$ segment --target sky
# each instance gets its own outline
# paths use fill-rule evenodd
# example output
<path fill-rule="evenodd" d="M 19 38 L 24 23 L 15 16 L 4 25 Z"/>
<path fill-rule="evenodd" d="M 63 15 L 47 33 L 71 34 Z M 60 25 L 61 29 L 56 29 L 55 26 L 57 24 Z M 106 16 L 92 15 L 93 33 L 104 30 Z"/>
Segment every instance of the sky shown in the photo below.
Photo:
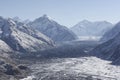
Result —
<path fill-rule="evenodd" d="M 105 20 L 114 23 L 118 23 L 116 22 L 120 21 L 120 0 L 0 0 L 0 16 L 7 17 L 13 17 L 17 16 L 24 20 L 27 19 L 33 20 L 43 15 L 44 14 L 46 14 L 54 20 L 61 24 L 66 26 L 71 27 L 79 22 L 83 20 L 97 21 L 101 21 Z"/>

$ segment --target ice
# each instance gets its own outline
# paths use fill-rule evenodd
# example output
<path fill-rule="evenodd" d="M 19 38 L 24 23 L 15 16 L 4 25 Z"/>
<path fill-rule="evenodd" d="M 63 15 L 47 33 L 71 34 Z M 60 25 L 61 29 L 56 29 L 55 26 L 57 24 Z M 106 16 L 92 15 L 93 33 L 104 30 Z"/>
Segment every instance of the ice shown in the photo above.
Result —
<path fill-rule="evenodd" d="M 31 66 L 30 67 L 34 72 L 34 74 L 40 74 L 40 72 L 42 76 L 42 73 L 45 73 L 44 76 L 46 75 L 50 75 L 49 76 L 53 74 L 53 73 L 57 73 L 62 71 L 66 72 L 63 74 L 72 74 L 72 75 L 76 74 L 76 75 L 80 74 L 85 75 L 83 74 L 91 75 L 95 77 L 105 78 L 101 80 L 109 80 L 110 77 L 112 79 L 110 80 L 120 79 L 120 66 L 116 66 L 109 64 L 112 62 L 104 60 L 103 60 L 96 57 L 82 57 L 80 58 L 70 58 L 58 59 L 54 59 L 50 62 L 42 64 L 38 63 Z M 46 70 L 47 72 L 47 73 L 45 72 Z"/>

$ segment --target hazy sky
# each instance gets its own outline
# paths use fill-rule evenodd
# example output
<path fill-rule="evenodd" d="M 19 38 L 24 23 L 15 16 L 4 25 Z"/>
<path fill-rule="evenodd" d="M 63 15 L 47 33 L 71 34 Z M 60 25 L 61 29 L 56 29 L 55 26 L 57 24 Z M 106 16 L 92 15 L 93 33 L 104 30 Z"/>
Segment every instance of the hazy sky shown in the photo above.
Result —
<path fill-rule="evenodd" d="M 74 25 L 80 21 L 86 19 L 91 21 L 95 21 L 106 20 L 114 23 L 120 21 L 120 0 L 0 0 L 0 16 L 9 17 L 19 16 L 22 19 L 27 19 L 34 20 L 34 19 L 39 17 L 43 15 L 43 14 L 47 14 L 49 16 L 54 20 L 55 20 L 61 24 L 63 25 L 70 26 Z"/>

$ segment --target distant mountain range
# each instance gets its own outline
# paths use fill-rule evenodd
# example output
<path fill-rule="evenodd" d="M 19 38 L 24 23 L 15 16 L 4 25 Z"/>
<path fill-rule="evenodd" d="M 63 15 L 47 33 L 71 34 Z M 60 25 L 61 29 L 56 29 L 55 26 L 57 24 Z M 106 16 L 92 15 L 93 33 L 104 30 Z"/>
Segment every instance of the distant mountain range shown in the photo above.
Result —
<path fill-rule="evenodd" d="M 22 65 L 23 66 L 19 65 L 20 59 L 24 58 L 30 62 L 29 59 L 31 60 L 36 59 L 41 59 L 45 57 L 48 58 L 57 58 L 77 57 L 86 56 L 84 55 L 91 56 L 89 53 L 90 50 L 93 55 L 103 59 L 111 60 L 114 64 L 120 64 L 120 23 L 119 23 L 114 26 L 110 23 L 105 21 L 97 22 L 91 22 L 86 20 L 82 21 L 70 29 L 66 27 L 59 24 L 51 19 L 46 15 L 43 15 L 43 16 L 32 21 L 27 20 L 23 21 L 18 17 L 12 18 L 6 18 L 0 17 L 0 73 L 2 76 L 2 80 L 9 80 L 8 76 L 11 75 L 19 77 L 25 77 L 28 71 L 26 66 Z M 72 41 L 78 39 L 79 35 L 80 37 L 85 36 L 95 36 L 93 37 L 103 36 L 101 39 L 102 43 L 100 45 L 96 44 L 97 40 L 93 45 L 87 45 L 93 42 L 90 41 L 89 43 L 82 41 L 79 44 L 79 41 L 76 42 Z M 97 47 L 92 50 L 92 52 L 91 50 L 93 46 Z M 27 70 L 21 70 L 21 67 L 25 69 Z M 54 44 L 57 43 L 59 44 Z"/>
<path fill-rule="evenodd" d="M 39 50 L 43 50 L 47 48 L 52 47 L 55 45 L 54 42 L 60 42 L 76 40 L 77 38 L 77 36 L 101 36 L 106 32 L 102 39 L 104 39 L 105 36 L 105 34 L 107 39 L 111 39 L 115 36 L 120 32 L 119 29 L 120 23 L 118 23 L 113 29 L 113 24 L 110 23 L 105 21 L 97 22 L 91 22 L 86 20 L 82 21 L 73 27 L 72 27 L 70 31 L 67 27 L 63 26 L 52 20 L 46 15 L 41 16 L 43 17 L 38 18 L 33 21 L 28 21 L 28 23 L 24 23 L 22 20 L 17 17 L 12 19 L 10 18 L 6 19 L 2 17 L 0 17 L 0 36 L 1 44 L 5 44 L 6 47 L 8 51 L 12 51 L 29 52 L 38 52 Z M 4 49 L 3 50 L 4 52 Z"/>
<path fill-rule="evenodd" d="M 104 33 L 111 29 L 113 26 L 114 25 L 106 21 L 99 21 L 93 22 L 86 20 L 84 20 L 80 22 L 79 23 L 72 27 L 71 28 L 71 29 L 77 36 L 82 37 L 83 36 L 90 37 L 94 36 L 95 37 L 100 37 L 104 35 Z"/>

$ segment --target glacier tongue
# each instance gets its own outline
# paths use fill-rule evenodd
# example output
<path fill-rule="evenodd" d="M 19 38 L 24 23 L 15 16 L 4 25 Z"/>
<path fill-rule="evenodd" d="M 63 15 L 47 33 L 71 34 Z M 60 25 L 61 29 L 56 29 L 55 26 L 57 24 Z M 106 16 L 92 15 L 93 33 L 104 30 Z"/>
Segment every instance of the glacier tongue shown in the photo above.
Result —
<path fill-rule="evenodd" d="M 96 79 L 105 80 L 116 80 L 120 78 L 120 70 L 119 72 L 120 67 L 118 66 L 110 65 L 111 62 L 109 61 L 102 60 L 98 58 L 94 57 L 82 57 L 80 58 L 65 58 L 61 59 L 59 58 L 50 60 L 49 59 L 47 63 L 46 61 L 44 62 L 39 62 L 35 64 L 29 67 L 33 70 L 34 73 L 32 74 L 37 76 L 36 77 L 40 78 L 38 79 L 48 80 L 52 78 L 54 80 L 56 79 L 61 80 L 63 78 L 67 78 L 67 80 L 72 78 L 73 80 L 76 79 L 74 80 L 79 80 L 82 78 L 80 77 L 85 77 L 92 76 L 92 78 L 96 78 L 91 80 L 98 80 Z M 87 79 L 82 79 L 85 80 L 89 80 Z M 70 77 L 71 76 L 73 77 Z"/>

